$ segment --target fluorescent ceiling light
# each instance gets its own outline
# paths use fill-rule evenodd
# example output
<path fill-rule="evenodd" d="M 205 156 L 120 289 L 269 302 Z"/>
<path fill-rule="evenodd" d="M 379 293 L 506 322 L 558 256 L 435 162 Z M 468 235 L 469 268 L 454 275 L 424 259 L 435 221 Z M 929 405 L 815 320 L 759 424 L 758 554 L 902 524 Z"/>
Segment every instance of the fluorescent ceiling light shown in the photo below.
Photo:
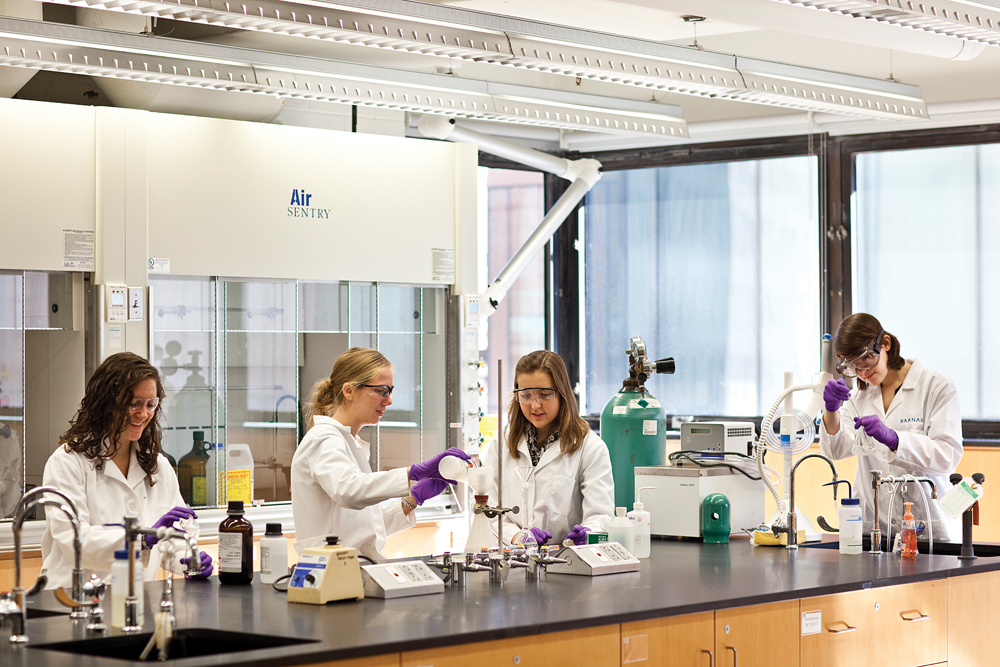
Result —
<path fill-rule="evenodd" d="M 274 95 L 280 97 L 350 104 L 476 119 L 599 132 L 648 134 L 681 138 L 687 136 L 686 124 L 676 106 L 456 78 L 451 76 L 419 73 L 188 41 L 128 34 L 50 23 L 0 18 L 0 64 L 52 71 L 232 91 Z"/>
<path fill-rule="evenodd" d="M 52 0 L 60 4 L 126 12 L 248 30 L 252 30 L 487 63 L 648 88 L 668 92 L 750 102 L 773 106 L 886 119 L 920 119 L 928 116 L 918 87 L 789 65 L 769 63 L 679 46 L 487 14 L 459 8 L 404 0 L 340 0 L 335 2 L 266 0 Z M 860 0 L 844 0 L 822 4 L 869 4 Z M 768 70 L 783 69 L 781 77 Z"/>
<path fill-rule="evenodd" d="M 795 5 L 909 28 L 991 45 L 1000 45 L 1000 2 L 993 0 L 775 0 L 786 4 Z"/>

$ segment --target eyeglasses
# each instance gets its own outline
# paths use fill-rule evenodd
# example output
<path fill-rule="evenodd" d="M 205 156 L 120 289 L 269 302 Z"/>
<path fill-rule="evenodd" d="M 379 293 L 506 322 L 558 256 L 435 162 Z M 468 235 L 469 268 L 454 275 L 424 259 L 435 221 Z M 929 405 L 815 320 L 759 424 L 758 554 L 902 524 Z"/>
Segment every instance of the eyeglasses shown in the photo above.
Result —
<path fill-rule="evenodd" d="M 555 388 L 525 388 L 513 390 L 515 395 L 519 403 L 530 403 L 536 400 L 540 402 L 545 402 L 553 399 L 558 393 Z"/>
<path fill-rule="evenodd" d="M 150 399 L 136 399 L 130 402 L 127 407 L 130 412 L 138 412 L 144 408 L 151 413 L 157 409 L 160 398 L 152 398 Z"/>
<path fill-rule="evenodd" d="M 360 384 L 357 386 L 371 388 L 378 394 L 384 398 L 390 397 L 394 390 L 394 386 L 384 385 L 380 385 Z"/>
<path fill-rule="evenodd" d="M 881 353 L 881 342 L 885 334 L 884 330 L 879 333 L 877 338 L 859 355 L 849 360 L 840 356 L 837 371 L 842 375 L 846 377 L 857 377 L 859 371 L 869 370 L 873 368 L 878 364 Z"/>

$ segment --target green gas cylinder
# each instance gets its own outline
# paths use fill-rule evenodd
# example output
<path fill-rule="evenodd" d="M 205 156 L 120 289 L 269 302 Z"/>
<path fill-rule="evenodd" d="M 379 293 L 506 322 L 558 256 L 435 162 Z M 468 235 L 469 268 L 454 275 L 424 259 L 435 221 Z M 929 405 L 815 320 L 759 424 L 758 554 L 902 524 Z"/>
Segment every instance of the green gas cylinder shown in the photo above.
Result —
<path fill-rule="evenodd" d="M 611 460 L 615 491 L 615 506 L 632 508 L 635 497 L 634 467 L 664 465 L 666 456 L 666 414 L 658 401 L 647 391 L 640 391 L 639 386 L 630 386 L 627 380 L 620 392 L 611 399 L 602 411 L 600 422 L 600 436 L 608 447 Z"/>
<path fill-rule="evenodd" d="M 605 406 L 600 418 L 600 436 L 609 449 L 615 488 L 615 507 L 632 508 L 635 497 L 634 467 L 665 465 L 666 457 L 666 414 L 660 404 L 644 387 L 645 380 L 653 373 L 672 374 L 676 368 L 672 357 L 653 362 L 648 359 L 645 344 L 639 336 L 631 338 L 629 349 L 625 351 L 629 358 L 629 377 L 624 380 L 622 389 Z"/>

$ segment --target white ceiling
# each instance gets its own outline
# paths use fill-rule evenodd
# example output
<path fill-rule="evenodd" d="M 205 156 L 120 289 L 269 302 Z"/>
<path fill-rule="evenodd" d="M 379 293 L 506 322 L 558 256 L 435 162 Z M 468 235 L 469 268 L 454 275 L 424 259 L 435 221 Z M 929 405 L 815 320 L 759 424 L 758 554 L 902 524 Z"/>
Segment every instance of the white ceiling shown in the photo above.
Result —
<path fill-rule="evenodd" d="M 437 0 L 434 4 L 686 46 L 696 43 L 705 50 L 881 79 L 893 79 L 920 87 L 931 117 L 930 121 L 874 121 L 827 114 L 809 114 L 756 104 L 709 99 L 601 82 L 485 64 L 249 31 L 225 31 L 178 24 L 170 36 L 424 72 L 450 72 L 459 78 L 479 79 L 662 103 L 679 106 L 689 126 L 691 141 L 710 141 L 801 133 L 810 129 L 837 134 L 948 125 L 1000 122 L 1000 48 L 795 6 L 772 0 Z M 533 137 L 551 145 L 584 149 L 648 145 L 658 140 L 647 137 L 630 137 L 533 130 Z M 127 30 L 146 21 L 141 17 L 121 17 L 132 24 L 108 24 Z M 684 22 L 683 15 L 705 16 L 703 23 Z M 164 33 L 167 22 L 160 20 L 156 32 Z M 11 1 L 0 0 L 0 15 Z"/>

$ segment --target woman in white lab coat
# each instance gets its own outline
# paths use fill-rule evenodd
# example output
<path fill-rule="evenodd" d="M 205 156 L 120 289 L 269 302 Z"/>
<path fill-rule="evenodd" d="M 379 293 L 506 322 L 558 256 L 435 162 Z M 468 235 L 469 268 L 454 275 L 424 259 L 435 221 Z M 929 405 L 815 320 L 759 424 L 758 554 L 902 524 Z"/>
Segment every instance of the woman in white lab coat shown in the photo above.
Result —
<path fill-rule="evenodd" d="M 505 513 L 503 522 L 504 542 L 509 542 L 522 527 L 531 528 L 537 543 L 543 544 L 554 537 L 557 544 L 568 538 L 578 544 L 585 543 L 587 531 L 605 531 L 614 513 L 614 486 L 610 456 L 606 445 L 581 417 L 564 362 L 556 353 L 540 349 L 522 357 L 516 365 L 514 397 L 508 409 L 508 425 L 503 444 L 503 501 L 505 508 L 522 504 L 522 484 L 525 480 L 534 495 L 530 512 L 523 507 L 519 513 Z M 498 443 L 496 438 L 481 456 L 483 466 L 496 466 Z M 495 480 L 490 492 L 490 504 L 497 503 L 497 486 Z"/>
<path fill-rule="evenodd" d="M 441 492 L 454 480 L 444 480 L 438 472 L 438 462 L 445 454 L 467 459 L 468 455 L 457 449 L 449 449 L 422 463 L 387 471 L 372 472 L 369 462 L 370 444 L 357 436 L 363 426 L 377 424 L 392 403 L 393 366 L 378 350 L 355 347 L 340 355 L 334 363 L 330 377 L 316 384 L 309 406 L 309 429 L 293 456 L 291 471 L 291 491 L 297 550 L 326 543 L 325 536 L 338 535 L 340 544 L 357 548 L 362 555 L 374 560 L 381 560 L 386 537 L 415 525 L 414 509 Z"/>
<path fill-rule="evenodd" d="M 93 573 L 105 579 L 109 575 L 115 551 L 125 549 L 125 529 L 105 524 L 122 524 L 126 514 L 138 516 L 143 527 L 173 526 L 174 522 L 195 517 L 195 513 L 185 507 L 174 472 L 160 450 L 162 434 L 158 421 L 164 393 L 156 367 L 137 355 L 126 352 L 109 356 L 96 370 L 87 383 L 86 393 L 68 431 L 60 437 L 60 445 L 47 461 L 43 474 L 43 484 L 61 490 L 71 498 L 80 514 L 83 565 L 86 579 Z M 47 588 L 69 587 L 74 560 L 72 525 L 62 512 L 47 511 L 46 530 L 42 539 L 43 573 L 48 577 Z M 180 574 L 186 561 L 183 544 L 173 539 L 170 545 L 148 536 L 141 540 L 144 579 L 154 580 L 161 566 Z M 201 551 L 202 577 L 212 573 L 212 558 Z M 173 559 L 164 562 L 169 550 Z"/>
<path fill-rule="evenodd" d="M 870 470 L 881 470 L 885 476 L 913 475 L 930 477 L 937 486 L 939 500 L 952 488 L 948 476 L 954 472 L 963 454 L 961 413 L 956 385 L 943 374 L 924 367 L 917 359 L 905 359 L 901 356 L 899 339 L 884 330 L 877 318 L 865 313 L 855 313 L 844 319 L 837 332 L 835 348 L 839 357 L 838 371 L 846 377 L 856 377 L 858 387 L 851 392 L 843 380 L 830 380 L 824 390 L 825 409 L 820 430 L 820 451 L 836 460 L 858 454 L 858 469 L 854 487 L 855 496 L 861 498 L 865 535 L 872 529 L 874 498 Z M 922 484 L 928 499 L 935 542 L 961 542 L 961 522 L 945 511 L 938 500 L 931 499 L 929 486 Z M 894 536 L 901 528 L 903 507 L 898 497 L 894 503 L 892 518 L 888 516 L 888 496 L 883 492 L 880 502 L 880 525 L 885 536 L 890 525 Z M 927 519 L 919 492 L 911 483 L 908 498 L 912 502 L 915 519 Z M 924 531 L 920 538 L 928 540 L 928 532 Z"/>

